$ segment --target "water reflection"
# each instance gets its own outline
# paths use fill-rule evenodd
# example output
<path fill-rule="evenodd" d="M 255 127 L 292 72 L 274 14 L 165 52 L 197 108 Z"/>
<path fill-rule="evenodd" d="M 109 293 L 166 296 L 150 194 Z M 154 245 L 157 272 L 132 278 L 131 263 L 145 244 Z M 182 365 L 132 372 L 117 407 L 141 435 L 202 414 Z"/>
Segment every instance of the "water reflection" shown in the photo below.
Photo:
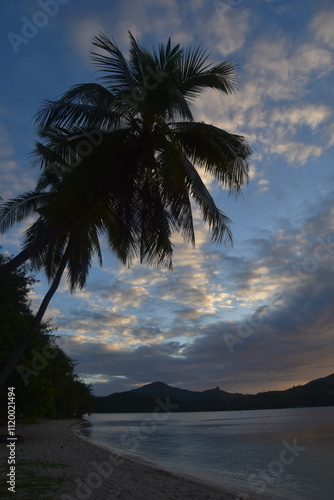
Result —
<path fill-rule="evenodd" d="M 93 414 L 81 430 L 85 437 L 146 458 L 172 468 L 217 482 L 236 481 L 247 486 L 250 477 L 268 477 L 268 467 L 275 462 L 277 467 L 284 446 L 303 449 L 293 462 L 280 465 L 280 471 L 271 482 L 266 482 L 266 493 L 283 493 L 284 498 L 312 500 L 332 499 L 334 489 L 333 468 L 334 446 L 334 407 L 321 408 L 224 412 L 180 413 L 169 414 L 165 421 L 154 422 L 151 414 Z"/>

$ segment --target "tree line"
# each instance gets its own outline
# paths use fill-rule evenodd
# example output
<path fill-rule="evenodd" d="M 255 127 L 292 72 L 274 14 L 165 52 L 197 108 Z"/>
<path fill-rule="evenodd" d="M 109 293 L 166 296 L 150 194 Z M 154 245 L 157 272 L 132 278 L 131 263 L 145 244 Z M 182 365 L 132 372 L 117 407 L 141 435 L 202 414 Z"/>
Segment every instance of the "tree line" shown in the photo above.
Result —
<path fill-rule="evenodd" d="M 42 323 L 37 330 L 29 346 L 25 350 L 16 367 L 9 376 L 6 385 L 0 388 L 0 420 L 6 423 L 7 409 L 7 387 L 15 387 L 16 417 L 30 419 L 41 417 L 61 418 L 70 417 L 79 417 L 84 414 L 92 412 L 92 395 L 91 387 L 83 383 L 75 372 L 75 362 L 56 345 L 56 338 L 53 334 L 54 329 L 49 323 Z M 28 292 L 36 281 L 29 273 L 27 265 L 24 265 L 8 274 L 0 282 L 0 368 L 5 365 L 10 355 L 25 334 L 27 327 L 34 318 L 28 298 Z M 5 264 L 10 258 L 0 253 L 0 264 Z"/>

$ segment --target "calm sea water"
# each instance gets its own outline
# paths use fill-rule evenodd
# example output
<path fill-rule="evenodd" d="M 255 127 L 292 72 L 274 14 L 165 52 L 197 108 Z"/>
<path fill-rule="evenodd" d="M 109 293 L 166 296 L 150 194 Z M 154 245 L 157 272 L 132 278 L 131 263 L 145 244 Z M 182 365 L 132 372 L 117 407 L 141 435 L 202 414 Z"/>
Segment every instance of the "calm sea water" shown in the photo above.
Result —
<path fill-rule="evenodd" d="M 81 428 L 81 435 L 104 445 L 160 464 L 166 468 L 195 476 L 223 486 L 229 485 L 241 493 L 254 493 L 294 500 L 334 500 L 334 406 L 325 408 L 314 408 L 225 412 L 171 413 L 166 412 L 127 414 L 94 414 L 87 418 L 89 422 Z"/>

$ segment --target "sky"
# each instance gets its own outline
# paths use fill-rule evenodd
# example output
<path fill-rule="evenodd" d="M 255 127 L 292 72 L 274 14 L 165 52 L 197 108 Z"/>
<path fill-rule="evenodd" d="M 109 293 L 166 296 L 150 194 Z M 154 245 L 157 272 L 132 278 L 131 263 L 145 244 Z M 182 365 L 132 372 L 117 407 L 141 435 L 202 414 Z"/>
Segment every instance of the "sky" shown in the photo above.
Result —
<path fill-rule="evenodd" d="M 229 60 L 237 66 L 239 92 L 228 96 L 212 90 L 202 94 L 194 105 L 194 118 L 247 137 L 253 150 L 249 183 L 238 198 L 206 178 L 217 205 L 232 219 L 233 246 L 213 244 L 207 229 L 196 211 L 196 247 L 187 245 L 175 234 L 174 269 L 150 268 L 135 262 L 130 268 L 122 266 L 111 253 L 103 239 L 103 268 L 94 263 L 85 288 L 71 295 L 64 277 L 46 315 L 57 329 L 58 345 L 77 362 L 76 371 L 85 382 L 91 383 L 97 396 L 131 389 L 155 381 L 190 390 L 204 390 L 218 386 L 229 392 L 255 393 L 270 390 L 282 390 L 333 373 L 334 343 L 334 212 L 333 201 L 334 103 L 333 99 L 334 53 L 334 5 L 332 0 L 113 0 L 6 0 L 0 6 L 2 70 L 0 77 L 0 195 L 5 201 L 34 187 L 39 172 L 31 167 L 30 154 L 37 139 L 34 116 L 45 99 L 56 99 L 75 84 L 97 81 L 98 75 L 91 62 L 92 38 L 101 31 L 116 42 L 126 56 L 129 45 L 128 30 L 144 45 L 150 48 L 168 40 L 186 46 L 199 44 L 210 52 L 209 60 L 215 63 Z M 29 219 L 1 237 L 2 252 L 19 253 L 23 232 L 33 220 Z M 48 288 L 44 275 L 36 274 L 39 280 L 30 296 L 32 309 L 36 311 Z"/>

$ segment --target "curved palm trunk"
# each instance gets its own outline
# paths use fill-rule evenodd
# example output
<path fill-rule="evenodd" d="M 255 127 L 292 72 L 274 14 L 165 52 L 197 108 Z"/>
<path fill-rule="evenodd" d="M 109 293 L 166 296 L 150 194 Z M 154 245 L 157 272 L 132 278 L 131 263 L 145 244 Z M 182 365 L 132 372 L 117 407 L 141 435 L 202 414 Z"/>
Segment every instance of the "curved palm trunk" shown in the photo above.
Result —
<path fill-rule="evenodd" d="M 30 245 L 19 253 L 18 255 L 12 258 L 9 262 L 5 264 L 0 267 L 0 279 L 4 277 L 8 273 L 16 269 L 30 258 L 41 246 L 51 242 L 55 238 L 61 235 L 65 229 L 65 225 L 47 231 L 44 236 L 34 243 Z"/>
<path fill-rule="evenodd" d="M 31 341 L 40 324 L 51 299 L 55 293 L 58 287 L 67 263 L 70 249 L 70 244 L 68 243 L 59 267 L 52 284 L 45 296 L 35 317 L 25 335 L 9 358 L 5 367 L 0 375 L 0 387 L 4 384 L 10 374 L 15 367 L 25 350 Z"/>

